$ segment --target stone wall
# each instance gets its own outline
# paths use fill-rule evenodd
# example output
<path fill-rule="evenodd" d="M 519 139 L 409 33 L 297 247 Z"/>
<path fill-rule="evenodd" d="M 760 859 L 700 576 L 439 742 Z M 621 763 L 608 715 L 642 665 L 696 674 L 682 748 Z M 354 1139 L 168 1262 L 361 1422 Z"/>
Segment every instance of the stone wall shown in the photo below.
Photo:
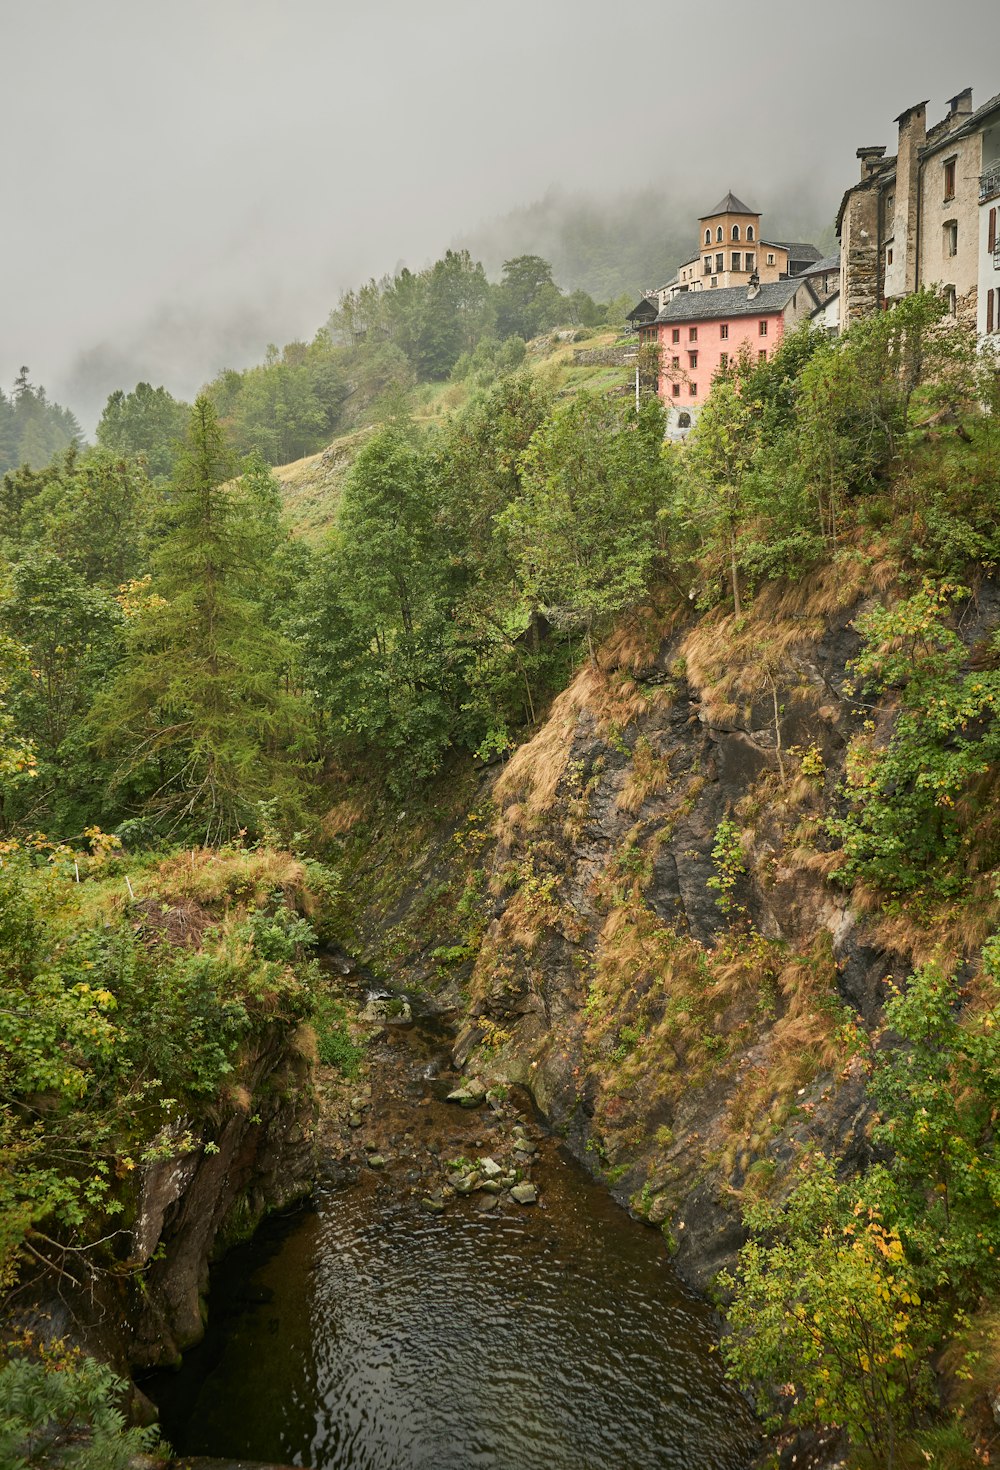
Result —
<path fill-rule="evenodd" d="M 575 366 L 629 366 L 638 343 L 598 348 L 582 348 L 574 350 L 573 361 Z"/>

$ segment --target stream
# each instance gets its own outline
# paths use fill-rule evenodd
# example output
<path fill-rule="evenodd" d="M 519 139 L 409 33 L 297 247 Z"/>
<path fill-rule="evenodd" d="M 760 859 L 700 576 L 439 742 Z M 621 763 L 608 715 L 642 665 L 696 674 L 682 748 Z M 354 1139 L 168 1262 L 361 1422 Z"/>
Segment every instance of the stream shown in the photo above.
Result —
<path fill-rule="evenodd" d="M 711 1312 L 677 1280 L 660 1234 L 631 1220 L 538 1124 L 523 1096 L 463 1108 L 444 1099 L 462 1080 L 450 1071 L 449 1037 L 433 1017 L 418 1015 L 415 1023 L 385 1025 L 371 1046 L 366 1095 L 358 1098 L 334 1177 L 319 1186 L 308 1209 L 264 1227 L 250 1245 L 234 1251 L 213 1271 L 208 1335 L 176 1372 L 158 1373 L 142 1385 L 159 1407 L 165 1434 L 179 1454 L 241 1457 L 320 1470 L 666 1470 L 746 1470 L 757 1442 L 746 1402 L 721 1375 Z M 516 1170 L 536 1187 L 537 1203 L 518 1204 L 508 1191 Z M 500 1171 L 488 1186 L 477 1162 L 487 1160 Z"/>

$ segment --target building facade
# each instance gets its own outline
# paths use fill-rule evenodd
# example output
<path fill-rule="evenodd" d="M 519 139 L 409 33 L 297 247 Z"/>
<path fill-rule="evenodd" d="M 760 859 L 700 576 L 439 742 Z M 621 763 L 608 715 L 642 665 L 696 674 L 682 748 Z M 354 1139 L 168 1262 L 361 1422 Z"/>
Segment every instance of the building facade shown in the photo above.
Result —
<path fill-rule="evenodd" d="M 791 278 L 780 281 L 677 293 L 664 304 L 653 323 L 640 327 L 641 340 L 659 347 L 658 391 L 667 411 L 667 433 L 681 439 L 693 425 L 717 374 L 734 363 L 745 350 L 754 362 L 768 359 L 780 343 L 785 332 L 823 305 L 807 279 Z"/>
<path fill-rule="evenodd" d="M 980 311 L 984 260 L 983 231 L 988 235 L 988 217 L 983 222 L 983 179 L 989 175 L 1000 122 L 1000 95 L 974 112 L 970 88 L 951 99 L 946 117 L 928 129 L 925 101 L 912 105 L 897 117 L 897 154 L 887 158 L 884 145 L 859 147 L 860 181 L 845 192 L 836 222 L 841 244 L 840 296 L 844 326 L 885 307 L 924 286 L 940 286 L 947 292 L 955 316 L 982 331 L 986 311 Z"/>

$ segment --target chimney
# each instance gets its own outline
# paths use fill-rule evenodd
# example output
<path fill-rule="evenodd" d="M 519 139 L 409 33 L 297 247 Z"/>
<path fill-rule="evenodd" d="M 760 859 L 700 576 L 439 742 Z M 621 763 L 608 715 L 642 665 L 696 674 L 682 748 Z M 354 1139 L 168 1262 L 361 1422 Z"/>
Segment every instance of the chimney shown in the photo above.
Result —
<path fill-rule="evenodd" d="M 972 87 L 965 89 L 949 100 L 949 118 L 959 118 L 971 115 L 973 109 L 972 104 Z"/>
<path fill-rule="evenodd" d="M 886 151 L 886 146 L 869 146 L 859 147 L 856 152 L 856 156 L 861 160 L 861 179 L 865 180 L 875 171 Z"/>
<path fill-rule="evenodd" d="M 756 269 L 751 275 L 748 282 L 747 299 L 752 301 L 759 295 L 761 287 L 759 275 Z"/>

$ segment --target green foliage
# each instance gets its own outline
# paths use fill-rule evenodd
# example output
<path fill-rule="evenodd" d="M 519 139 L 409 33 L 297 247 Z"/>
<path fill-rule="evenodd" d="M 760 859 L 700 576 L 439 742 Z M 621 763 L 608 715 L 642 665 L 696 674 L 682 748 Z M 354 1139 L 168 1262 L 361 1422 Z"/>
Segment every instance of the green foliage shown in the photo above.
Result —
<path fill-rule="evenodd" d="M 78 446 L 83 442 L 80 427 L 72 412 L 48 400 L 45 389 L 30 384 L 27 367 L 22 367 L 15 381 L 10 398 L 0 391 L 0 474 L 23 465 L 38 470 L 49 464 L 53 457 L 72 446 Z"/>
<path fill-rule="evenodd" d="M 524 457 L 521 495 L 501 515 L 501 525 L 509 538 L 528 599 L 557 626 L 584 633 L 593 656 L 593 637 L 613 615 L 642 598 L 661 547 L 672 487 L 669 464 L 663 454 L 663 413 L 658 401 L 647 401 L 638 412 L 590 395 L 582 395 L 537 430 Z"/>
<path fill-rule="evenodd" d="M 149 383 L 139 382 L 130 394 L 118 388 L 109 397 L 95 431 L 98 444 L 116 456 L 130 458 L 142 457 L 151 477 L 169 478 L 173 473 L 188 423 L 190 406 L 173 398 L 165 387 L 153 388 Z"/>
<path fill-rule="evenodd" d="M 256 461 L 239 479 L 211 404 L 204 396 L 197 401 L 153 559 L 152 593 L 131 622 L 125 654 L 113 683 L 95 704 L 91 722 L 97 742 L 117 761 L 113 789 L 130 805 L 157 820 L 164 831 L 186 831 L 206 842 L 227 838 L 253 825 L 257 801 L 280 790 L 294 804 L 294 766 L 289 757 L 298 718 L 298 704 L 288 688 L 294 650 L 266 624 L 260 603 L 270 580 L 278 504 L 273 483 Z"/>
<path fill-rule="evenodd" d="M 11 1470 L 129 1470 L 138 1456 L 164 1450 L 157 1428 L 127 1427 L 121 1406 L 128 1387 L 105 1363 L 74 1353 L 56 1357 L 51 1350 L 40 1359 L 12 1355 L 0 1369 L 0 1464 Z"/>
<path fill-rule="evenodd" d="M 316 999 L 313 1021 L 316 1030 L 319 1059 L 324 1065 L 334 1067 L 346 1078 L 353 1079 L 359 1075 L 365 1052 L 363 1044 L 354 1040 L 350 1028 L 350 1012 L 343 1002 L 325 990 L 320 990 Z"/>
<path fill-rule="evenodd" d="M 3 789 L 0 799 L 0 818 L 8 830 L 19 822 L 55 821 L 61 830 L 80 830 L 88 816 L 101 812 L 106 773 L 89 751 L 85 725 L 92 704 L 119 653 L 124 621 L 117 602 L 50 551 L 27 551 L 10 570 L 5 588 L 0 585 L 0 624 L 11 647 L 23 649 L 23 658 L 12 666 L 7 678 L 8 711 L 21 739 L 34 751 L 36 761 Z"/>
<path fill-rule="evenodd" d="M 248 869 L 241 915 L 208 932 L 198 948 L 162 942 L 161 905 L 147 898 L 137 913 L 99 905 L 81 914 L 81 898 L 94 903 L 93 876 L 85 886 L 75 884 L 72 854 L 58 847 L 37 854 L 7 845 L 0 870 L 0 1258 L 0 1293 L 12 1284 L 20 1260 L 47 1260 L 68 1232 L 81 1248 L 108 1234 L 107 1220 L 123 1211 L 130 1174 L 142 1160 L 173 1156 L 212 1144 L 210 1121 L 202 1138 L 178 1120 L 201 1117 L 239 1061 L 240 1048 L 264 1027 L 291 1027 L 310 1013 L 315 978 L 306 958 L 316 939 L 311 926 L 283 904 L 257 894 Z M 122 889 L 122 878 L 108 878 L 116 895 Z"/>
<path fill-rule="evenodd" d="M 716 870 L 714 876 L 707 880 L 707 886 L 717 892 L 716 904 L 724 914 L 731 914 L 736 907 L 733 895 L 734 890 L 740 878 L 746 871 L 746 861 L 742 843 L 742 834 L 737 824 L 731 818 L 725 818 L 717 825 L 712 852 L 713 864 Z"/>
<path fill-rule="evenodd" d="M 1000 1102 L 1000 984 L 1000 944 L 994 937 L 983 952 L 982 1002 L 965 1015 L 960 1014 L 961 990 L 954 978 L 932 966 L 917 971 L 886 1005 L 886 1022 L 903 1044 L 877 1056 L 871 1088 L 883 1116 L 877 1138 L 893 1151 L 891 1169 L 874 1174 L 869 1192 L 881 1192 L 885 1209 L 892 1212 L 925 1292 L 946 1281 L 950 1300 L 969 1307 L 1000 1284 L 1000 1148 L 994 1135 L 994 1122 Z"/>
<path fill-rule="evenodd" d="M 968 804 L 1000 758 L 1000 672 L 990 669 L 962 674 L 966 651 L 957 634 L 945 624 L 951 600 L 966 589 L 925 582 L 920 591 L 890 607 L 878 606 L 857 621 L 865 645 L 853 668 L 865 687 L 874 691 L 897 690 L 901 708 L 889 738 L 876 743 L 873 728 L 852 743 L 847 770 L 848 813 L 829 824 L 840 838 L 847 860 L 840 874 L 847 882 L 862 877 L 892 895 L 952 892 L 966 880 L 968 863 L 988 869 L 996 846 L 987 833 L 970 829 Z"/>
<path fill-rule="evenodd" d="M 746 1220 L 755 1235 L 740 1253 L 737 1276 L 722 1275 L 719 1285 L 737 1294 L 728 1313 L 732 1331 L 721 1346 L 728 1367 L 743 1384 L 756 1387 L 759 1405 L 774 1428 L 784 1421 L 805 1427 L 843 1426 L 854 1444 L 866 1450 L 873 1465 L 890 1468 L 898 1462 L 899 1440 L 933 1396 L 930 1376 L 924 1360 L 934 1336 L 935 1315 L 922 1298 L 897 1231 L 848 1186 L 838 1184 L 828 1163 L 818 1160 L 781 1209 L 765 1202 L 749 1209 Z"/>

